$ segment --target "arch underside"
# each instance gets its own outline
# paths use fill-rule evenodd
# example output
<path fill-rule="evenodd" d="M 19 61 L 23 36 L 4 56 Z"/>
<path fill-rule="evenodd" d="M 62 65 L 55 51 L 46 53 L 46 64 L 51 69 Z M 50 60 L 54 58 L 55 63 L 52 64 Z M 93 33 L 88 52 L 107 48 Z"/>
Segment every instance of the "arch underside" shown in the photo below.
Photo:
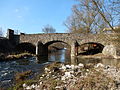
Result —
<path fill-rule="evenodd" d="M 89 42 L 87 43 L 81 44 L 79 47 L 79 55 L 92 55 L 96 54 L 101 53 L 104 47 L 105 46 L 100 43 L 94 42 Z"/>
<path fill-rule="evenodd" d="M 52 41 L 48 41 L 47 43 L 43 44 L 48 47 L 50 45 L 54 43 L 55 43 L 59 42 L 64 43 L 70 46 L 68 43 L 60 40 L 54 40 Z"/>
<path fill-rule="evenodd" d="M 48 53 L 48 46 L 49 46 L 54 43 L 60 42 L 66 44 L 70 46 L 69 44 L 63 41 L 57 40 L 53 40 L 55 41 L 49 41 L 44 44 L 40 41 L 38 42 L 37 47 L 38 51 L 37 49 L 37 54 L 41 53 Z M 48 54 L 46 54 L 46 55 L 47 55 Z"/>
<path fill-rule="evenodd" d="M 86 43 L 81 42 L 84 44 L 80 44 L 79 42 L 81 41 L 77 41 L 78 43 L 79 44 L 78 48 L 79 50 L 78 51 L 78 55 L 84 54 L 87 55 L 90 53 L 91 54 L 101 53 L 104 47 L 104 45 L 100 43 L 96 42 L 84 42 Z M 74 43 L 70 43 L 68 40 L 67 42 L 62 40 L 51 40 L 49 41 L 43 42 L 41 41 L 37 42 L 36 49 L 36 50 L 34 48 L 34 53 L 36 51 L 36 54 L 43 53 L 40 55 L 48 55 L 48 46 L 52 45 L 53 44 L 58 42 L 67 44 L 70 48 L 73 48 L 73 50 L 70 51 L 73 52 L 75 51 L 72 51 L 75 50 L 74 45 L 71 45 Z M 90 48 L 85 46 L 88 45 L 93 45 L 91 44 L 96 44 L 97 46 L 96 48 L 88 49 Z M 28 43 L 34 46 L 35 47 L 34 45 L 28 42 L 23 42 L 24 44 L 28 44 Z M 82 50 L 82 54 L 81 52 Z"/>

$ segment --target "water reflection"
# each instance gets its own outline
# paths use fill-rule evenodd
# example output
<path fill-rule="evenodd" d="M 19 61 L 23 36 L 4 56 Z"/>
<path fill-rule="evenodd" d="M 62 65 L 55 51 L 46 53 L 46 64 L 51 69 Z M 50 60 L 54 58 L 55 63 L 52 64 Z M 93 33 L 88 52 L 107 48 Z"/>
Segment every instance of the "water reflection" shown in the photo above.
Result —
<path fill-rule="evenodd" d="M 112 59 L 108 58 L 110 59 L 105 58 L 107 59 L 92 58 L 82 58 L 78 57 L 80 58 L 75 57 L 71 57 L 70 55 L 70 51 L 66 49 L 62 49 L 64 50 L 58 50 L 57 52 L 53 52 L 48 55 L 48 57 L 43 56 L 45 57 L 41 56 L 43 57 L 39 57 L 38 63 L 48 62 L 51 61 L 66 62 L 76 65 L 80 63 L 86 64 L 91 63 L 93 64 L 102 63 L 105 65 L 108 65 L 120 67 L 120 59 L 116 59 L 110 58 Z"/>
<path fill-rule="evenodd" d="M 107 59 L 92 58 L 81 58 L 71 57 L 71 64 L 72 64 L 76 65 L 80 63 L 87 64 L 91 63 L 94 64 L 101 63 L 105 65 L 116 66 L 116 67 L 120 67 L 120 59 L 116 59 L 110 58 L 112 59 L 108 58 L 110 59 L 105 58 Z"/>
<path fill-rule="evenodd" d="M 21 65 L 29 65 L 30 63 L 31 62 L 27 59 L 23 59 L 22 62 L 18 60 L 17 62 L 16 60 L 16 64 Z"/>
<path fill-rule="evenodd" d="M 43 63 L 48 62 L 48 56 L 37 56 L 36 59 L 36 63 L 40 64 Z"/>
<path fill-rule="evenodd" d="M 102 62 L 103 64 L 113 66 L 120 67 L 120 59 L 102 59 Z"/>
<path fill-rule="evenodd" d="M 61 50 L 56 51 L 58 52 L 54 52 L 50 54 L 49 53 L 48 60 L 49 61 L 53 61 L 66 62 L 70 62 L 70 51 L 69 51 L 65 49 Z"/>
<path fill-rule="evenodd" d="M 53 52 L 49 53 L 48 56 L 40 56 L 36 57 L 37 63 L 51 62 L 55 61 L 62 62 L 68 62 L 69 61 L 70 63 L 70 51 L 63 49 L 64 50 L 60 50 Z"/>
<path fill-rule="evenodd" d="M 71 57 L 71 64 L 75 64 L 84 63 L 82 64 L 94 63 L 92 64 L 102 63 L 101 59 L 94 59 L 90 58 L 92 59 L 88 58 L 90 59 L 86 58 L 87 59 L 83 58 Z"/>

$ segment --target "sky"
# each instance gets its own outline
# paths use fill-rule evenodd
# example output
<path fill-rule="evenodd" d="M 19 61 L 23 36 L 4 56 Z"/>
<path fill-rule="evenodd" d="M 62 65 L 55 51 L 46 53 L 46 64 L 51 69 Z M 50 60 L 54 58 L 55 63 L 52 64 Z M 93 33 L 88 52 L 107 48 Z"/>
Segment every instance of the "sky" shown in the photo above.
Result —
<path fill-rule="evenodd" d="M 57 33 L 65 33 L 67 29 L 67 27 L 63 24 L 67 18 L 68 17 L 71 15 L 72 11 L 71 9 L 75 2 L 74 0 L 0 0 L 0 27 L 5 31 L 9 28 L 14 29 L 12 30 L 17 30 L 21 32 L 28 33 L 42 33 L 42 29 L 45 25 L 49 24 L 50 25 L 54 27 L 52 28 L 55 28 Z"/>

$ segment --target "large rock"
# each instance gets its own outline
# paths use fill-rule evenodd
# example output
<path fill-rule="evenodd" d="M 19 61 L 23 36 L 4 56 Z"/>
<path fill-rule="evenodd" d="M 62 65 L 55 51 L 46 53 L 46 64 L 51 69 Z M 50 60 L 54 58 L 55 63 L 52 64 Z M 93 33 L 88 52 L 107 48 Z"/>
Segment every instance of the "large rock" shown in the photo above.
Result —
<path fill-rule="evenodd" d="M 115 46 L 113 45 L 106 45 L 103 49 L 102 53 L 105 55 L 110 56 L 114 56 L 112 57 L 117 58 L 117 50 Z"/>

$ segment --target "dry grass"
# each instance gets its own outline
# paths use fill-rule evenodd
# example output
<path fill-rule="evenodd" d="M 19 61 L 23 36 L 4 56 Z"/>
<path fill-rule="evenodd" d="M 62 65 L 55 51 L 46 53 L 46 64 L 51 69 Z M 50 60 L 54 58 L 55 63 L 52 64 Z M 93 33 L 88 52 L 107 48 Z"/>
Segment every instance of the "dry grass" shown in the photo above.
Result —
<path fill-rule="evenodd" d="M 15 78 L 16 82 L 20 82 L 26 80 L 32 73 L 32 71 L 30 70 L 28 71 L 27 71 L 20 73 L 16 73 Z"/>
<path fill-rule="evenodd" d="M 88 73 L 88 75 L 86 77 L 80 78 L 76 81 L 74 85 L 71 85 L 71 84 L 66 87 L 71 89 L 69 90 L 110 90 L 110 89 L 115 87 L 114 81 L 111 77 L 107 77 L 106 75 L 101 72 L 103 71 L 98 71 L 94 70 L 94 71 L 91 72 L 93 73 Z"/>
<path fill-rule="evenodd" d="M 113 79 L 112 75 L 107 75 L 107 73 L 103 71 L 105 70 L 104 67 L 96 67 L 96 69 L 94 64 L 87 64 L 83 66 L 85 67 L 78 69 L 80 70 L 76 69 L 71 69 L 75 72 L 73 74 L 74 76 L 70 78 L 68 78 L 64 80 L 60 79 L 64 76 L 65 72 L 70 72 L 70 69 L 66 69 L 65 71 L 58 69 L 64 64 L 59 63 L 55 62 L 57 63 L 53 63 L 50 65 L 46 66 L 46 67 L 48 70 L 48 72 L 45 72 L 45 73 L 41 75 L 37 81 L 38 82 L 34 82 L 34 85 L 39 85 L 39 89 L 37 90 L 116 90 L 116 84 L 114 78 Z M 17 84 L 14 88 L 17 88 L 13 90 L 21 90 L 26 89 L 22 87 L 22 86 L 25 82 L 27 86 L 31 86 L 33 83 L 33 81 L 29 81 L 28 79 L 28 81 Z M 18 81 L 20 79 L 21 81 L 20 75 L 22 78 L 25 74 L 25 78 L 30 72 L 29 70 L 29 72 L 25 72 L 21 74 L 18 74 L 17 77 Z"/>
<path fill-rule="evenodd" d="M 26 83 L 28 85 L 30 85 L 36 83 L 38 82 L 35 80 L 31 80 L 33 79 L 29 80 L 30 75 L 32 75 L 32 71 L 30 70 L 27 71 L 19 73 L 16 73 L 15 76 L 15 86 L 8 88 L 8 90 L 23 90 L 23 84 Z"/>
<path fill-rule="evenodd" d="M 95 70 L 94 65 L 87 65 L 82 69 L 80 70 L 83 72 L 77 73 L 77 71 L 74 73 L 75 77 L 76 78 L 71 78 L 65 81 L 62 81 L 60 77 L 62 76 L 62 73 L 61 72 L 57 72 L 57 74 L 54 72 L 55 73 L 51 73 L 51 77 L 49 73 L 49 77 L 47 77 L 48 74 L 46 73 L 42 79 L 40 79 L 42 83 L 40 86 L 40 90 L 46 89 L 47 90 L 111 90 L 111 89 L 116 87 L 114 81 L 114 79 L 109 76 L 108 76 L 104 73 L 102 68 L 96 69 Z M 53 70 L 54 70 L 55 64 L 52 64 L 52 66 L 50 66 L 51 72 L 53 68 Z M 56 89 L 56 86 L 60 86 L 60 88 L 58 89 Z M 59 66 L 58 64 L 57 66 Z"/>
<path fill-rule="evenodd" d="M 3 59 L 0 60 L 4 61 L 15 60 L 28 57 L 35 56 L 34 54 L 26 53 L 22 53 L 20 54 L 16 54 L 5 56 L 3 55 L 1 56 L 4 56 Z"/>

